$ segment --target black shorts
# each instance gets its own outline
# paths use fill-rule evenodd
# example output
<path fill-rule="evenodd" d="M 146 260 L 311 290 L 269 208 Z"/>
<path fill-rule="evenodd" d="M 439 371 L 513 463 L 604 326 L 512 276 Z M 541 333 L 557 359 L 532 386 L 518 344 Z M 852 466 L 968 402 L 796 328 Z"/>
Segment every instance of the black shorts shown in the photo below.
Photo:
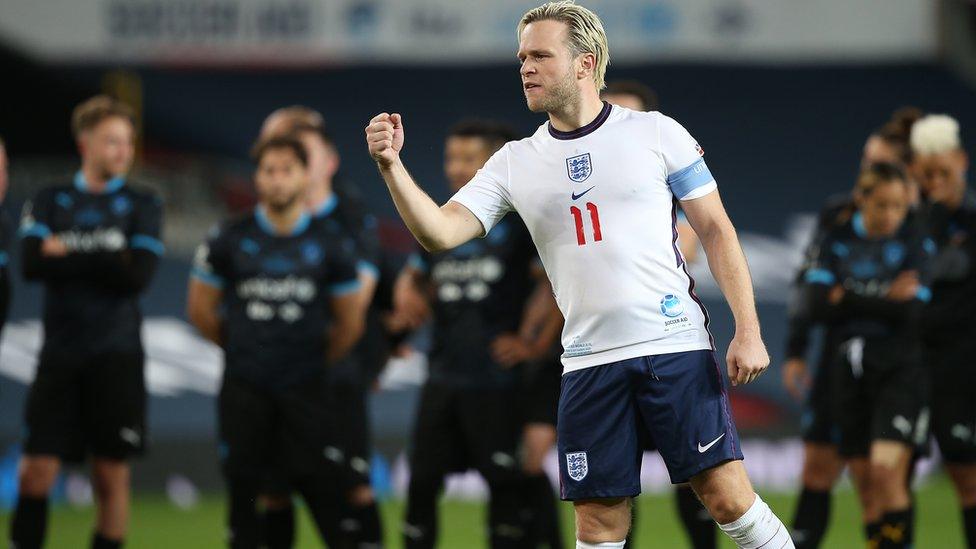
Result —
<path fill-rule="evenodd" d="M 218 399 L 218 425 L 220 440 L 219 450 L 223 472 L 231 480 L 243 476 L 250 479 L 257 479 L 268 492 L 288 492 L 304 479 L 321 475 L 336 475 L 337 468 L 328 451 L 333 444 L 331 408 L 324 396 L 329 387 L 326 376 L 322 375 L 287 389 L 269 390 L 242 379 L 225 375 Z"/>
<path fill-rule="evenodd" d="M 40 356 L 35 378 L 30 389 L 26 406 L 26 423 L 28 431 L 25 444 L 25 453 L 29 455 L 55 455 L 68 462 L 80 462 L 87 456 L 123 460 L 143 453 L 146 446 L 146 392 L 144 378 L 144 355 L 140 352 L 95 354 L 90 356 L 44 351 Z"/>
<path fill-rule="evenodd" d="M 976 381 L 976 350 L 960 348 L 928 349 L 925 363 L 929 373 L 931 390 L 932 430 L 944 459 L 947 463 L 968 464 L 976 463 L 976 401 L 973 397 L 973 388 Z"/>
<path fill-rule="evenodd" d="M 478 389 L 460 388 L 428 382 L 423 388 L 412 439 L 410 456 L 411 478 L 420 482 L 438 482 L 448 473 L 476 469 L 489 483 L 520 477 L 521 467 L 517 452 L 521 431 L 519 411 L 516 405 L 517 391 L 505 389 Z"/>
<path fill-rule="evenodd" d="M 370 484 L 370 460 L 372 452 L 369 406 L 369 389 L 359 382 L 340 380 L 335 383 L 329 396 L 334 413 L 335 423 L 335 444 L 329 450 L 329 455 L 343 470 L 347 486 L 351 487 Z"/>
<path fill-rule="evenodd" d="M 928 437 L 929 413 L 926 402 L 926 375 L 917 352 L 898 348 L 892 345 L 855 338 L 840 344 L 835 367 L 832 372 L 835 400 L 834 418 L 841 431 L 839 453 L 847 457 L 868 455 L 871 443 L 877 440 L 899 441 L 913 447 L 919 447 Z"/>
<path fill-rule="evenodd" d="M 841 434 L 839 428 L 834 420 L 834 412 L 832 402 L 831 372 L 833 368 L 832 355 L 822 358 L 813 377 L 813 381 L 801 420 L 801 426 L 802 438 L 805 442 L 836 445 L 840 444 Z M 824 353 L 834 353 L 837 349 L 831 348 L 825 348 Z"/>
<path fill-rule="evenodd" d="M 559 359 L 555 358 L 530 365 L 523 370 L 525 395 L 523 399 L 524 405 L 524 423 L 538 423 L 556 426 L 556 421 L 563 368 Z"/>

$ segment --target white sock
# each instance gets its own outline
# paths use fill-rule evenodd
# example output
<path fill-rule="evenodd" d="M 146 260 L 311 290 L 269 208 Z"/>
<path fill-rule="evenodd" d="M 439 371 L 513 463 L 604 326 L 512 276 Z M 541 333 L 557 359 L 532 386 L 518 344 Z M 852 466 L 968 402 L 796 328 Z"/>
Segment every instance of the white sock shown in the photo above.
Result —
<path fill-rule="evenodd" d="M 576 545 L 576 549 L 621 549 L 625 546 L 626 540 L 622 540 L 618 542 L 587 543 L 577 540 Z"/>
<path fill-rule="evenodd" d="M 720 528 L 742 549 L 772 549 L 795 548 L 786 527 L 773 513 L 767 504 L 757 494 L 753 504 L 739 519 L 727 524 L 719 524 Z"/>

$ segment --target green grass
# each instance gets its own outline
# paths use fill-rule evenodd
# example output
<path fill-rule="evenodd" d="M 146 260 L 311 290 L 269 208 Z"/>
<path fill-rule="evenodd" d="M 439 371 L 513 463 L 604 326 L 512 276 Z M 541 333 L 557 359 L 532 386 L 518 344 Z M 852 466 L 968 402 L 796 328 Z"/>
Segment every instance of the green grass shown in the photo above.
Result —
<path fill-rule="evenodd" d="M 162 497 L 147 495 L 137 497 L 133 506 L 131 534 L 126 547 L 132 549 L 210 549 L 223 547 L 224 501 L 217 495 L 204 498 L 198 507 L 187 511 L 177 509 Z M 964 547 L 958 509 L 951 485 L 942 477 L 936 477 L 919 490 L 916 548 L 956 549 Z M 637 534 L 638 548 L 678 548 L 688 546 L 674 511 L 673 499 L 668 495 L 641 496 Z M 475 549 L 485 547 L 483 536 L 484 505 L 457 501 L 445 501 L 441 507 L 441 548 Z M 87 548 L 94 510 L 58 506 L 52 512 L 47 548 Z M 831 527 L 823 546 L 827 548 L 862 548 L 857 504 L 851 490 L 840 490 L 835 497 Z M 402 501 L 388 501 L 382 506 L 387 532 L 387 548 L 401 548 L 396 526 L 403 511 Z M 763 494 L 781 518 L 788 522 L 792 515 L 795 498 L 793 494 Z M 298 548 L 320 547 L 311 524 L 303 512 L 298 537 Z M 563 527 L 568 548 L 574 547 L 572 531 L 572 506 L 562 503 Z M 0 514 L 0 546 L 5 546 L 9 519 L 7 514 Z M 734 546 L 724 538 L 720 547 L 729 548 Z"/>

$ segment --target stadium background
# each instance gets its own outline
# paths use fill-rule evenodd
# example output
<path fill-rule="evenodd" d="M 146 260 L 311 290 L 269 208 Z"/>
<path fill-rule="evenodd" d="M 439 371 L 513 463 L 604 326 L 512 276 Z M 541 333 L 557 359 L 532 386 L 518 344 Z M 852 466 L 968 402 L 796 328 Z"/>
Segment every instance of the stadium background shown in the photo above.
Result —
<path fill-rule="evenodd" d="M 196 337 L 182 315 L 190 253 L 216 219 L 252 204 L 248 150 L 265 115 L 282 105 L 305 104 L 321 110 L 342 154 L 341 185 L 356 191 L 379 219 L 384 246 L 403 254 L 413 246 L 365 150 L 362 127 L 377 111 L 393 109 L 403 113 L 408 137 L 404 156 L 416 177 L 437 200 L 448 197 L 441 171 L 442 140 L 449 125 L 466 116 L 507 120 L 526 136 L 545 119 L 527 112 L 516 77 L 514 22 L 534 2 L 453 0 L 5 0 L 0 3 L 0 134 L 6 138 L 11 159 L 11 190 L 2 208 L 16 218 L 23 201 L 39 187 L 72 172 L 77 164 L 68 123 L 71 108 L 94 93 L 109 92 L 135 105 L 140 113 L 139 157 L 133 179 L 157 189 L 166 198 L 166 257 L 145 300 L 152 451 L 133 474 L 136 491 L 183 504 L 222 488 L 217 470 L 213 397 L 220 375 L 220 352 Z M 971 153 L 976 142 L 976 3 L 960 0 L 651 0 L 584 1 L 605 19 L 613 57 L 607 79 L 637 79 L 654 87 L 665 111 L 690 129 L 703 146 L 741 236 L 755 277 L 764 334 L 773 358 L 773 369 L 757 383 L 732 392 L 751 476 L 766 489 L 790 491 L 798 484 L 800 407 L 787 396 L 780 381 L 788 286 L 816 211 L 829 194 L 844 192 L 852 185 L 864 139 L 901 104 L 956 115 Z M 23 405 L 39 342 L 40 290 L 15 278 L 11 316 L 0 347 L 0 508 L 11 504 Z M 378 489 L 396 499 L 404 487 L 402 455 L 423 370 L 422 354 L 390 366 L 373 398 Z M 730 316 L 704 264 L 693 269 L 713 319 L 713 332 L 723 350 L 731 336 Z M 482 492 L 478 479 L 469 474 L 450 483 L 452 496 L 477 499 Z M 645 484 L 650 491 L 664 490 L 667 476 L 657 459 L 649 456 Z M 65 482 L 64 496 L 83 505 L 89 496 L 81 476 Z"/>

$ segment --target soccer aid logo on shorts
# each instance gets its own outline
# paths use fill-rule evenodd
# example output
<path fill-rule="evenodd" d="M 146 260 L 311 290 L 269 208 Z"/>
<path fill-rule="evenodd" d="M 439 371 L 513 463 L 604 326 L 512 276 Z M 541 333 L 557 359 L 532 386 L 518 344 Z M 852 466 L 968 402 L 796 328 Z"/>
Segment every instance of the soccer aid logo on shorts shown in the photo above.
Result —
<path fill-rule="evenodd" d="M 668 294 L 661 299 L 660 306 L 662 314 L 670 318 L 674 318 L 680 316 L 683 312 L 683 306 L 679 298 L 672 294 Z"/>
<path fill-rule="evenodd" d="M 592 167 L 591 158 L 589 153 L 583 153 L 583 154 L 571 157 L 566 159 L 568 177 L 574 182 L 579 183 L 584 181 L 592 174 Z"/>
<path fill-rule="evenodd" d="M 580 481 L 587 476 L 588 470 L 587 456 L 586 452 L 575 452 L 566 454 L 567 466 L 567 471 L 570 478 L 576 481 Z"/>

